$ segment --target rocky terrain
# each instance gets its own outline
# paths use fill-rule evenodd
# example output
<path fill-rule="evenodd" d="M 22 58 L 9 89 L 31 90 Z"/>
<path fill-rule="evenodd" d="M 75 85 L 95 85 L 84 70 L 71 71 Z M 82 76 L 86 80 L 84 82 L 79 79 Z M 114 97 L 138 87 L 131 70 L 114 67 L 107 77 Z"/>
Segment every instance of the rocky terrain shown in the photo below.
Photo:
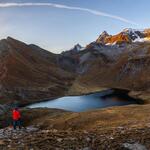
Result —
<path fill-rule="evenodd" d="M 4 150 L 7 149 L 13 150 L 30 149 L 36 150 L 40 149 L 45 150 L 104 150 L 150 150 L 150 119 L 149 114 L 150 112 L 149 105 L 138 106 L 137 104 L 132 106 L 119 107 L 115 107 L 99 110 L 95 110 L 87 112 L 77 113 L 67 112 L 62 110 L 48 109 L 23 109 L 22 112 L 25 118 L 24 123 L 24 128 L 15 131 L 10 127 L 4 128 L 0 130 L 0 148 Z"/>

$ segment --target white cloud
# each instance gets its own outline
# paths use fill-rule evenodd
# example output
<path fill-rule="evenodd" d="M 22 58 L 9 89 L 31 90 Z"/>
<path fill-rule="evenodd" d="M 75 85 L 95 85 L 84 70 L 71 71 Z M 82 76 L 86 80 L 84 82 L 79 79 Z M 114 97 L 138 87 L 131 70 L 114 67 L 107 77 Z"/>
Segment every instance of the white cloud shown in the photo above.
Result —
<path fill-rule="evenodd" d="M 64 5 L 52 3 L 0 3 L 0 8 L 16 7 L 22 7 L 37 6 L 45 6 L 57 8 L 62 9 L 74 10 L 78 11 L 82 11 L 90 13 L 94 15 L 100 16 L 107 17 L 117 20 L 121 20 L 120 21 L 134 25 L 138 25 L 138 24 L 134 22 L 119 16 L 114 15 L 99 11 L 91 9 L 79 7 L 76 7 Z"/>

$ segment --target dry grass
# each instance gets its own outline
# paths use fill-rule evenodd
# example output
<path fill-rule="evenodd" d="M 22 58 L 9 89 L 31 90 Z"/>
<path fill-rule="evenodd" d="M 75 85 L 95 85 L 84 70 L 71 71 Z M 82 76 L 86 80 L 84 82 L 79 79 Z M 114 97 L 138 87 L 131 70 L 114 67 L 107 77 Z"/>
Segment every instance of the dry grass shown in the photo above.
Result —
<path fill-rule="evenodd" d="M 75 130 L 79 130 L 84 129 L 82 130 L 99 129 L 108 129 L 120 126 L 130 127 L 134 126 L 141 127 L 139 126 L 144 126 L 150 123 L 150 115 L 149 117 L 150 111 L 150 105 L 131 105 L 129 106 L 112 107 L 110 108 L 104 109 L 100 109 L 84 112 L 78 113 L 68 112 L 56 110 L 47 110 L 45 111 L 44 109 L 40 110 L 36 109 L 32 112 L 36 112 L 35 113 L 29 113 L 25 111 L 25 114 L 28 114 L 28 120 L 32 115 L 32 120 L 29 122 L 32 124 L 36 124 L 40 123 L 41 127 L 47 128 L 51 128 L 51 127 L 62 130 L 66 130 L 70 129 Z M 33 111 L 29 110 L 29 112 Z M 43 112 L 42 113 L 42 114 L 39 113 Z"/>

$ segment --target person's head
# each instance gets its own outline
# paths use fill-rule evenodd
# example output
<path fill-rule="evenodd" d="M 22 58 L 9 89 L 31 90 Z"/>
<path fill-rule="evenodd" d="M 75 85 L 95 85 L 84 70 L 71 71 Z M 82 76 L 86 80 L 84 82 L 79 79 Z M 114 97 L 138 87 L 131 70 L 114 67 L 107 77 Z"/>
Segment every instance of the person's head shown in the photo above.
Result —
<path fill-rule="evenodd" d="M 13 109 L 17 111 L 19 109 L 16 107 Z"/>

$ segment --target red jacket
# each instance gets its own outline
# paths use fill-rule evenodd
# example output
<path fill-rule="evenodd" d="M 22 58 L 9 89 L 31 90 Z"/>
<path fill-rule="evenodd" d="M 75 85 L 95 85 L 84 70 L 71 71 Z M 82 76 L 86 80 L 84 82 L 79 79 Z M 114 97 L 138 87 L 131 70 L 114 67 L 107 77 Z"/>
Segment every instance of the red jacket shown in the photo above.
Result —
<path fill-rule="evenodd" d="M 13 120 L 19 120 L 21 117 L 21 115 L 19 111 L 17 110 L 13 110 Z"/>

